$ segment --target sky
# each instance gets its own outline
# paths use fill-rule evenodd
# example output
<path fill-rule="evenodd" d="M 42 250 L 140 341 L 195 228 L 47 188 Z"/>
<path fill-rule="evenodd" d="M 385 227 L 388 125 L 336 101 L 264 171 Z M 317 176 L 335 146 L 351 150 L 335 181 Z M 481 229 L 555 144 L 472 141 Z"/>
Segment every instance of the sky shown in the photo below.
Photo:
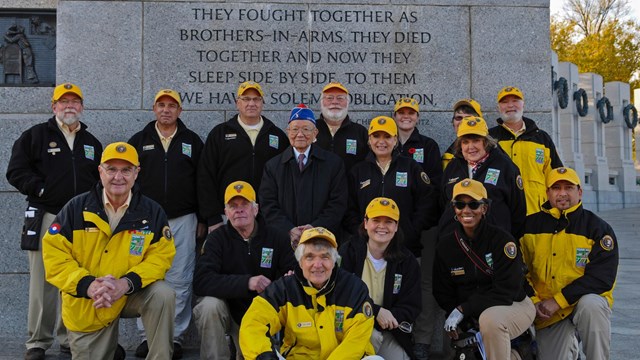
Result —
<path fill-rule="evenodd" d="M 640 23 L 640 0 L 629 0 L 629 5 L 632 10 L 630 16 Z M 550 0 L 550 11 L 552 15 L 556 14 L 562 11 L 562 7 L 566 0 Z"/>

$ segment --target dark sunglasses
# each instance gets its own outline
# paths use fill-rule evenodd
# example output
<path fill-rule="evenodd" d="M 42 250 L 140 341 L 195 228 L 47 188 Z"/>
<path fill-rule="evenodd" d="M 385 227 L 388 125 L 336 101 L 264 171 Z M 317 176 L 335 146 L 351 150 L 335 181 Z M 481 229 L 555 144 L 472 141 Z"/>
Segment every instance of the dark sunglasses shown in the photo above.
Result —
<path fill-rule="evenodd" d="M 482 205 L 486 202 L 474 200 L 469 202 L 459 201 L 452 201 L 452 205 L 459 210 L 463 210 L 467 205 L 471 210 L 476 210 Z"/>

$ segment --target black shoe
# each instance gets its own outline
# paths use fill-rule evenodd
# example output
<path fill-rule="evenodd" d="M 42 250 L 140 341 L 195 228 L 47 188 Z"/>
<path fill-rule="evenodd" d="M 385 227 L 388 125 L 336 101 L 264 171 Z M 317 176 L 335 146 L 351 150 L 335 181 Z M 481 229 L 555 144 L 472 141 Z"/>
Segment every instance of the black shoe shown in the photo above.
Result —
<path fill-rule="evenodd" d="M 419 343 L 415 343 L 413 348 L 415 357 L 418 360 L 428 360 L 429 356 L 430 344 Z"/>
<path fill-rule="evenodd" d="M 125 360 L 126 356 L 126 353 L 123 347 L 119 344 L 117 344 L 117 347 L 114 356 L 114 360 Z"/>
<path fill-rule="evenodd" d="M 60 345 L 59 347 L 59 351 L 62 353 L 67 354 L 71 354 L 70 346 L 66 345 Z"/>
<path fill-rule="evenodd" d="M 35 347 L 27 350 L 24 357 L 25 360 L 44 360 L 45 358 L 45 349 Z"/>
<path fill-rule="evenodd" d="M 172 359 L 175 360 L 182 359 L 183 355 L 183 350 L 181 344 L 177 343 L 174 342 L 174 346 Z"/>
<path fill-rule="evenodd" d="M 135 352 L 135 356 L 139 358 L 146 358 L 149 351 L 147 340 L 145 340 L 136 348 Z"/>

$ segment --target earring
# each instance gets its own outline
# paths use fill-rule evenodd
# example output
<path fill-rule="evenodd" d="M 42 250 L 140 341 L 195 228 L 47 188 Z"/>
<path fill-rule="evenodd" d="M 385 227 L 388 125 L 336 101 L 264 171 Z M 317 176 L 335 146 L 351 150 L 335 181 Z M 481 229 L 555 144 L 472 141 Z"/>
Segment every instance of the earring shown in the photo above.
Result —
<path fill-rule="evenodd" d="M 459 221 L 457 215 L 453 215 L 455 216 L 453 217 L 456 222 L 458 222 Z"/>

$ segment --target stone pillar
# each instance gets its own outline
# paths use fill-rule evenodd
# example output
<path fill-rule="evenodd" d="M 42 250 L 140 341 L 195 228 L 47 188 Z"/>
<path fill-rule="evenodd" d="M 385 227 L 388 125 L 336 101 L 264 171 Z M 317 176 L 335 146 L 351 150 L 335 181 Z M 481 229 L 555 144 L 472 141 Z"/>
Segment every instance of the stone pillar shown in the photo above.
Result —
<path fill-rule="evenodd" d="M 593 206 L 586 206 L 590 199 L 584 199 L 585 206 L 596 210 L 600 210 L 600 193 L 605 192 L 612 191 L 609 181 L 609 172 L 605 149 L 604 124 L 600 121 L 596 106 L 598 100 L 603 97 L 603 79 L 601 75 L 592 73 L 581 73 L 579 76 L 579 87 L 584 89 L 587 93 L 589 106 L 588 114 L 580 119 L 580 130 L 582 141 L 583 155 L 585 170 L 585 177 L 584 186 L 590 185 L 595 192 L 596 197 L 593 201 Z M 571 105 L 575 107 L 575 101 Z"/>
<path fill-rule="evenodd" d="M 636 170 L 640 171 L 640 153 L 639 149 L 640 131 L 640 121 L 639 124 L 635 127 L 634 132 L 635 141 L 634 145 L 635 157 L 635 162 L 634 160 Z M 634 105 L 636 109 L 640 109 L 640 89 L 634 89 Z"/>
<path fill-rule="evenodd" d="M 618 81 L 605 83 L 605 94 L 610 101 L 613 108 L 614 119 L 605 126 L 606 154 L 610 168 L 610 178 L 614 179 L 615 184 L 622 195 L 622 207 L 628 207 L 636 202 L 635 195 L 638 191 L 636 184 L 636 172 L 633 161 L 632 154 L 632 131 L 626 124 L 623 118 L 623 108 L 630 103 L 630 84 Z"/>
<path fill-rule="evenodd" d="M 569 92 L 569 105 L 564 109 L 558 108 L 558 125 L 559 135 L 558 148 L 563 154 L 562 160 L 565 165 L 574 169 L 584 181 L 585 170 L 584 161 L 582 150 L 582 137 L 580 127 L 580 119 L 575 104 L 572 100 L 572 95 L 579 87 L 580 80 L 577 65 L 569 62 L 560 62 L 558 65 L 558 79 L 562 77 L 567 80 Z M 591 185 L 585 183 L 584 187 L 587 191 L 591 189 Z M 557 96 L 555 95 L 557 104 Z"/>

